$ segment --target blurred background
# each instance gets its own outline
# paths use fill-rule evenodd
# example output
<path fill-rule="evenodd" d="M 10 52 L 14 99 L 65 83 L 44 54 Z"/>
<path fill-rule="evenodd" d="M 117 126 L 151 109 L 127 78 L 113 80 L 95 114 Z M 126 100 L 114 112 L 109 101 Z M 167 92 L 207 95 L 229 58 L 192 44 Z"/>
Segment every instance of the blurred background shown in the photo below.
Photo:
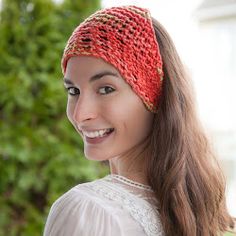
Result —
<path fill-rule="evenodd" d="M 65 112 L 66 106 L 66 94 L 63 87 L 60 66 L 60 60 L 66 42 L 73 29 L 85 18 L 94 11 L 102 7 L 133 4 L 148 8 L 156 19 L 161 22 L 170 34 L 182 59 L 194 81 L 197 96 L 199 115 L 217 151 L 221 165 L 227 178 L 227 204 L 232 215 L 236 216 L 236 41 L 236 0 L 149 0 L 145 1 L 131 0 L 85 0 L 0 0 L 0 236 L 18 236 L 42 235 L 43 227 L 51 204 L 63 193 L 76 184 L 102 177 L 108 173 L 108 167 L 102 164 L 86 160 L 83 156 L 83 146 L 79 137 L 67 120 Z"/>

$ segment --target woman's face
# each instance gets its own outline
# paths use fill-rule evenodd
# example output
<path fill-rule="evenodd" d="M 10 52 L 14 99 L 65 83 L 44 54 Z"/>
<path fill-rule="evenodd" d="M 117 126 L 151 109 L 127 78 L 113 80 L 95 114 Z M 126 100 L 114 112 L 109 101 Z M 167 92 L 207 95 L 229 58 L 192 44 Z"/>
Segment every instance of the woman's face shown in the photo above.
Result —
<path fill-rule="evenodd" d="M 87 56 L 71 57 L 68 62 L 64 82 L 68 92 L 67 115 L 70 121 L 82 138 L 84 143 L 84 151 L 85 155 L 88 159 L 101 161 L 110 159 L 114 157 L 125 155 L 130 150 L 137 145 L 137 147 L 145 140 L 150 132 L 153 118 L 153 114 L 147 110 L 140 98 L 136 95 L 128 84 L 124 80 L 119 73 L 113 66 L 98 58 Z"/>

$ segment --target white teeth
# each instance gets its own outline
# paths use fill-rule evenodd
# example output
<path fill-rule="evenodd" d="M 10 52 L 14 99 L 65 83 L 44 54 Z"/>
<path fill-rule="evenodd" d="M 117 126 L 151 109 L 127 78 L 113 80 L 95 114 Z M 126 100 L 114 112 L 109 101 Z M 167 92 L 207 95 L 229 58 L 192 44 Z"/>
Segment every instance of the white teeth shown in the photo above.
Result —
<path fill-rule="evenodd" d="M 102 130 L 90 132 L 86 131 L 83 131 L 83 134 L 88 137 L 91 138 L 103 137 L 109 130 L 110 132 L 110 129 L 104 129 Z"/>

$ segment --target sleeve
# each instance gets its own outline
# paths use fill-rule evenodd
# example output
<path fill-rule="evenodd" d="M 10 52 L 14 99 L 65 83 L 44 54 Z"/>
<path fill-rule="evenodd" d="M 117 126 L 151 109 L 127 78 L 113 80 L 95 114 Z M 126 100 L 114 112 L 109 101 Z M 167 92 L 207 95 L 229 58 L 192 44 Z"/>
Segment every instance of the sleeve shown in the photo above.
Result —
<path fill-rule="evenodd" d="M 117 218 L 101 204 L 95 198 L 85 194 L 80 194 L 77 192 L 70 191 L 65 194 L 54 203 L 51 208 L 48 216 L 44 231 L 44 236 L 106 236 L 124 236 L 124 234 Z"/>

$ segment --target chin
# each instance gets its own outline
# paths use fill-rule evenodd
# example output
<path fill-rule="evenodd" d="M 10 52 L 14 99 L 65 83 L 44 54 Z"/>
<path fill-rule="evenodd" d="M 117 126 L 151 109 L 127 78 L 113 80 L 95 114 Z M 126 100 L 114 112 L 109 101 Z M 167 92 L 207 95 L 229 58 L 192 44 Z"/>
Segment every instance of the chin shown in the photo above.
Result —
<path fill-rule="evenodd" d="M 102 154 L 97 153 L 99 152 L 94 153 L 88 152 L 85 151 L 84 154 L 86 158 L 86 159 L 94 161 L 106 161 L 110 159 L 111 157 L 106 156 L 104 153 L 104 155 Z"/>

